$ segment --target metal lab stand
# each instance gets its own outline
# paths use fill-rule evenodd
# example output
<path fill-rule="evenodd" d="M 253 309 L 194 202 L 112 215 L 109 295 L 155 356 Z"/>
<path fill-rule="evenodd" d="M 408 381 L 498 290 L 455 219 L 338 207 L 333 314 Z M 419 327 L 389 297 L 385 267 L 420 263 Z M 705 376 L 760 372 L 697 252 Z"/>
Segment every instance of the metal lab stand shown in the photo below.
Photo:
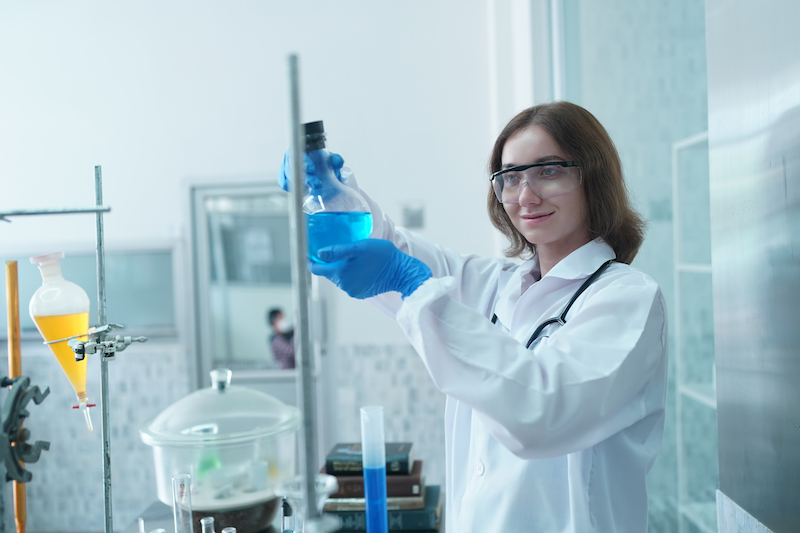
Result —
<path fill-rule="evenodd" d="M 89 213 L 96 213 L 96 252 L 98 307 L 98 326 L 88 331 L 89 341 L 85 342 L 70 341 L 70 345 L 76 353 L 76 359 L 82 359 L 86 354 L 101 353 L 101 419 L 104 487 L 104 533 L 113 533 L 111 478 L 108 376 L 108 362 L 114 360 L 116 353 L 123 350 L 132 342 L 143 342 L 147 339 L 143 337 L 134 338 L 117 336 L 112 338 L 106 334 L 113 328 L 122 326 L 107 323 L 103 218 L 103 214 L 111 209 L 102 205 L 102 174 L 100 166 L 95 166 L 95 207 L 90 208 L 30 210 L 0 212 L 0 220 L 7 221 L 6 217 L 14 216 Z"/>
<path fill-rule="evenodd" d="M 331 521 L 322 515 L 316 504 L 317 450 L 317 401 L 314 383 L 312 351 L 309 323 L 310 277 L 306 264 L 307 238 L 305 215 L 302 208 L 304 187 L 294 186 L 291 191 L 291 199 L 289 203 L 290 231 L 294 238 L 290 239 L 293 297 L 295 313 L 295 343 L 297 363 L 300 367 L 297 400 L 303 415 L 303 432 L 301 436 L 301 448 L 304 458 L 300 463 L 306 517 L 302 516 L 305 533 L 332 531 L 338 530 L 338 520 Z M 290 100 L 291 163 L 293 174 L 290 182 L 294 184 L 305 184 L 304 158 L 305 138 L 301 127 L 299 85 L 298 56 L 293 54 L 288 57 Z"/>

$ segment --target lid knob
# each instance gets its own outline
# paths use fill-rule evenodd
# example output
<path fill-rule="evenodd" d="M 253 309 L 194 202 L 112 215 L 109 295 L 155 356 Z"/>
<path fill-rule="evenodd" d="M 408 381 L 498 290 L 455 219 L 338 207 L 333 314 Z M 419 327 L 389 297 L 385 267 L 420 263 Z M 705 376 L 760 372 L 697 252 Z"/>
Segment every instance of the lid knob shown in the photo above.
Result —
<path fill-rule="evenodd" d="M 230 386 L 232 377 L 232 370 L 225 368 L 218 368 L 220 369 L 215 369 L 210 372 L 212 387 L 219 393 L 224 393 L 226 388 Z"/>

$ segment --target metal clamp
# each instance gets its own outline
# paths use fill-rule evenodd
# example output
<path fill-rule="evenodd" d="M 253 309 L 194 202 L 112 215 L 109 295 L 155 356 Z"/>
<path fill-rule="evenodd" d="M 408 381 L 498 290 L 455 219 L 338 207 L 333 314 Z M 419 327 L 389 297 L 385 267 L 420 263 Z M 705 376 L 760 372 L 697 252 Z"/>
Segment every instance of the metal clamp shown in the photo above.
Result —
<path fill-rule="evenodd" d="M 89 336 L 89 341 L 80 341 L 75 337 L 71 337 L 68 341 L 68 346 L 70 346 L 75 354 L 75 361 L 82 361 L 87 354 L 102 353 L 102 361 L 111 361 L 115 359 L 116 353 L 123 351 L 134 342 L 147 342 L 147 337 L 142 336 L 136 337 L 116 335 L 113 339 L 107 339 L 105 334 L 115 328 L 123 328 L 124 326 L 111 323 L 102 326 L 91 328 L 86 335 L 82 335 L 78 337 Z"/>

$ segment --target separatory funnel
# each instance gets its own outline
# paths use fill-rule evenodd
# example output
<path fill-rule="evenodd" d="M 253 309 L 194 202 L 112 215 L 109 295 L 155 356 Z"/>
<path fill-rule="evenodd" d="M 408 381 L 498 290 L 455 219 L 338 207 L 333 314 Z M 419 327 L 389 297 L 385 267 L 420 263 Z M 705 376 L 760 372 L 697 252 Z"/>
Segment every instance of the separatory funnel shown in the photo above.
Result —
<path fill-rule="evenodd" d="M 41 287 L 34 293 L 29 305 L 29 313 L 46 343 L 53 341 L 61 341 L 48 344 L 76 393 L 79 404 L 77 408 L 83 411 L 89 431 L 93 429 L 86 390 L 87 357 L 80 361 L 75 361 L 75 355 L 68 343 L 68 339 L 77 337 L 81 340 L 87 340 L 86 334 L 89 329 L 89 316 L 90 302 L 87 294 L 80 286 L 63 278 L 59 261 L 64 257 L 63 251 L 29 258 L 32 264 L 37 264 L 43 280 Z"/>

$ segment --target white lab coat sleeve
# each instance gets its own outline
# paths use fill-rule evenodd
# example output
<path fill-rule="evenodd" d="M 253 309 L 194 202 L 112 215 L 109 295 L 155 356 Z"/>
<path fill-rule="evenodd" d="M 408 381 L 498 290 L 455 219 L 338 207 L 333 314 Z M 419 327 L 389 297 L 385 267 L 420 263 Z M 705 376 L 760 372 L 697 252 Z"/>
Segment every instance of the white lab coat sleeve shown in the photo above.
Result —
<path fill-rule="evenodd" d="M 657 285 L 640 272 L 606 275 L 589 288 L 573 307 L 567 322 L 531 350 L 449 296 L 456 282 L 453 278 L 430 279 L 406 299 L 398 314 L 398 322 L 422 358 L 436 386 L 449 396 L 471 406 L 494 437 L 514 454 L 527 459 L 554 457 L 584 449 L 598 443 L 661 408 L 660 402 L 651 400 L 645 392 L 651 379 L 666 362 L 666 319 L 663 298 Z"/>
<path fill-rule="evenodd" d="M 373 222 L 372 238 L 389 240 L 405 253 L 423 262 L 431 269 L 433 277 L 452 276 L 460 281 L 452 292 L 451 297 L 486 316 L 490 313 L 494 302 L 495 294 L 486 292 L 486 287 L 498 287 L 497 277 L 514 268 L 515 264 L 509 261 L 483 258 L 473 255 L 463 255 L 431 243 L 413 232 L 401 227 L 397 227 L 372 198 L 359 188 L 352 173 L 346 168 L 342 170 L 348 177 L 347 184 L 358 191 L 368 203 Z M 398 293 L 387 293 L 370 299 L 371 303 L 392 317 L 396 317 L 396 312 L 403 303 Z"/>

